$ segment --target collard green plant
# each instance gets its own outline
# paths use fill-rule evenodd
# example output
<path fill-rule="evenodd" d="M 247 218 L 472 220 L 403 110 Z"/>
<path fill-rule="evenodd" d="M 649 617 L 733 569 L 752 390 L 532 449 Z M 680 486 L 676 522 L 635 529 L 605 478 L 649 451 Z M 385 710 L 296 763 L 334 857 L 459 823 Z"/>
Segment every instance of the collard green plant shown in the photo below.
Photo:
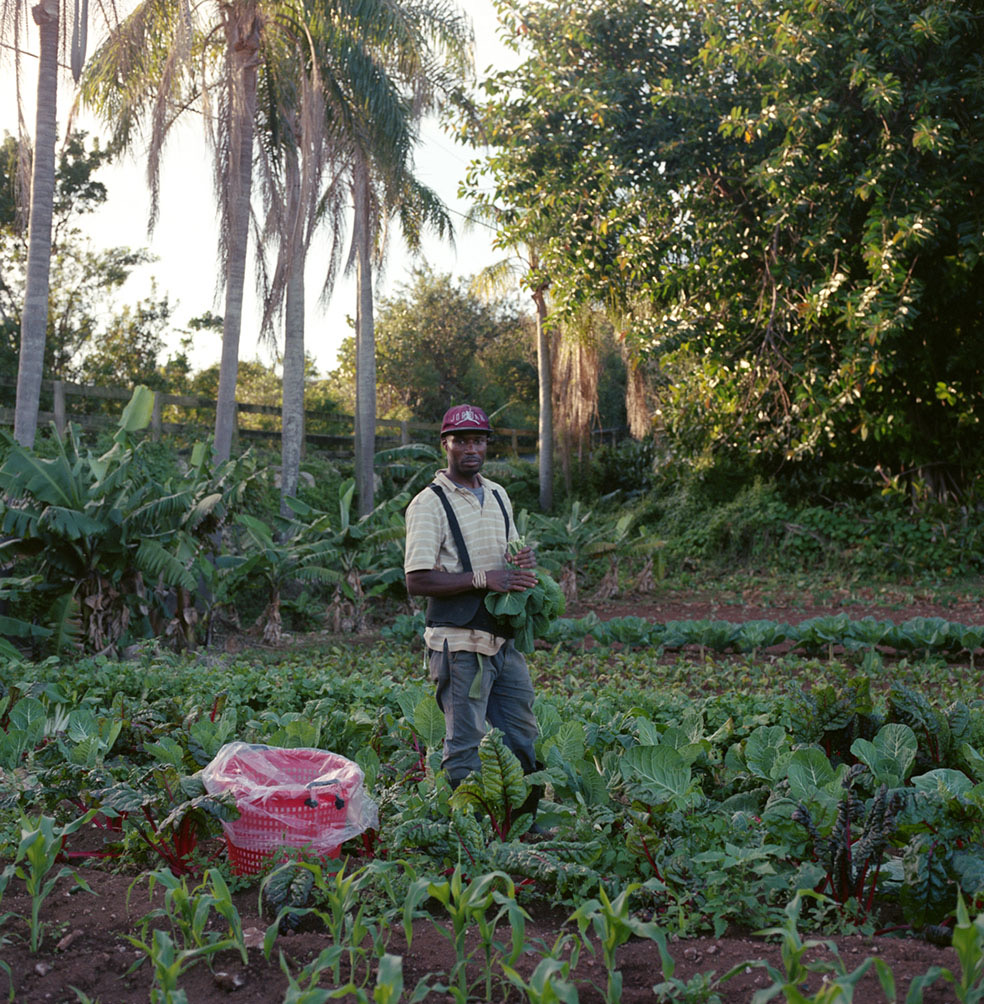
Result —
<path fill-rule="evenodd" d="M 548 633 L 552 621 L 565 612 L 565 601 L 562 589 L 544 569 L 537 569 L 537 584 L 530 589 L 500 593 L 489 591 L 485 598 L 485 606 L 490 613 L 509 627 L 513 634 L 515 646 L 519 652 L 532 653 L 534 639 L 543 636 Z M 522 546 L 522 541 L 512 541 L 509 547 Z"/>

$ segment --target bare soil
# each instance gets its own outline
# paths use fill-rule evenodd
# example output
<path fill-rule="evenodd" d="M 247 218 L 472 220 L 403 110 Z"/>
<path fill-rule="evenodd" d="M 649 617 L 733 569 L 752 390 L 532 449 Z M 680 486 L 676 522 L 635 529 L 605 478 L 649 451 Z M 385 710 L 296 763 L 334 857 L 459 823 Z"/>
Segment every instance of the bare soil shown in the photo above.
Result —
<path fill-rule="evenodd" d="M 77 869 L 93 891 L 90 895 L 63 877 L 43 907 L 44 941 L 37 955 L 28 951 L 29 900 L 20 882 L 12 882 L 0 905 L 8 919 L 0 921 L 0 956 L 11 968 L 14 1000 L 23 1004 L 55 1004 L 91 1000 L 106 1004 L 127 1004 L 149 1000 L 152 975 L 143 954 L 125 939 L 140 932 L 140 920 L 155 904 L 148 899 L 146 882 L 90 866 Z M 854 592 L 822 596 L 743 594 L 724 601 L 719 593 L 673 593 L 658 597 L 628 597 L 572 605 L 568 615 L 579 616 L 593 608 L 604 619 L 632 614 L 662 621 L 712 618 L 735 621 L 766 618 L 794 623 L 819 615 L 844 611 L 853 618 L 872 616 L 900 621 L 916 616 L 938 616 L 968 624 L 984 624 L 984 609 L 976 597 L 943 602 L 906 591 L 890 596 Z M 288 984 L 277 961 L 281 950 L 293 970 L 315 958 L 328 942 L 325 933 L 310 929 L 279 938 L 270 962 L 262 954 L 262 938 L 270 919 L 259 915 L 256 888 L 235 894 L 249 946 L 247 964 L 234 952 L 192 965 L 179 981 L 191 1004 L 232 1000 L 270 1004 L 282 1001 Z M 779 946 L 738 931 L 727 936 L 694 938 L 670 943 L 678 979 L 712 971 L 719 977 L 738 967 L 737 974 L 717 990 L 724 1004 L 744 1004 L 771 980 L 759 963 L 766 962 L 781 969 Z M 913 937 L 839 937 L 821 940 L 835 949 L 848 972 L 872 955 L 884 960 L 894 972 L 898 999 L 904 999 L 911 979 L 935 965 L 957 970 L 956 953 Z M 406 946 L 401 930 L 394 929 L 388 951 L 403 957 L 405 986 L 410 991 L 422 977 L 433 983 L 445 981 L 454 961 L 453 951 L 437 920 L 416 922 L 411 947 Z M 633 940 L 618 950 L 624 1002 L 654 1001 L 653 986 L 663 980 L 659 952 L 652 942 Z M 601 1001 L 606 974 L 601 958 L 583 950 L 574 975 L 583 1004 Z M 548 908 L 534 909 L 526 940 L 551 946 L 565 926 L 566 914 Z M 854 999 L 864 1004 L 885 1000 L 872 968 L 859 985 Z M 937 982 L 924 993 L 926 1004 L 945 1004 L 955 999 L 947 984 Z M 517 967 L 528 976 L 539 959 L 531 953 Z M 91 849 L 93 833 L 79 832 L 79 846 Z M 810 958 L 834 958 L 826 946 L 812 950 Z M 427 1000 L 451 1002 L 450 994 L 434 991 Z M 807 986 L 812 993 L 820 986 L 818 975 Z M 7 989 L 0 971 L 0 1000 Z"/>

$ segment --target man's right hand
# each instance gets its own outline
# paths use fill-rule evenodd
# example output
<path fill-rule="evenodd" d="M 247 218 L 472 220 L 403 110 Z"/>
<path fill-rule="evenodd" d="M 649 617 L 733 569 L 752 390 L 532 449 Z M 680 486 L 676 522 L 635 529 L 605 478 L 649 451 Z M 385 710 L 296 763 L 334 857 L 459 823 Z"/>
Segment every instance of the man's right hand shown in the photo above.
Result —
<path fill-rule="evenodd" d="M 535 572 L 529 569 L 510 566 L 504 569 L 486 571 L 486 585 L 489 590 L 499 592 L 522 591 L 534 587 L 538 581 Z"/>

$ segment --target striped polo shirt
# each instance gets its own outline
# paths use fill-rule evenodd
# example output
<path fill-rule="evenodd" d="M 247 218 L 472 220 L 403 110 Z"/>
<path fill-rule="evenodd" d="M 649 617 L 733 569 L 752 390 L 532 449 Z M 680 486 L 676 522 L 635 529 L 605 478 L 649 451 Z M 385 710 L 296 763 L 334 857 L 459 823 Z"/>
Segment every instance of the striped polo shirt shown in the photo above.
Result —
<path fill-rule="evenodd" d="M 473 571 L 504 569 L 507 541 L 505 519 L 491 491 L 497 490 L 509 516 L 509 540 L 517 536 L 510 501 L 503 487 L 479 474 L 479 479 L 484 489 L 484 499 L 481 504 L 473 491 L 450 480 L 445 471 L 437 471 L 433 482 L 442 488 L 458 520 L 467 548 Z M 405 573 L 438 569 L 449 572 L 463 572 L 464 568 L 457 552 L 445 511 L 437 495 L 428 487 L 412 500 L 406 512 L 406 530 Z M 428 649 L 442 650 L 445 640 L 452 651 L 473 651 L 493 656 L 505 641 L 487 632 L 451 626 L 426 627 L 424 637 Z"/>

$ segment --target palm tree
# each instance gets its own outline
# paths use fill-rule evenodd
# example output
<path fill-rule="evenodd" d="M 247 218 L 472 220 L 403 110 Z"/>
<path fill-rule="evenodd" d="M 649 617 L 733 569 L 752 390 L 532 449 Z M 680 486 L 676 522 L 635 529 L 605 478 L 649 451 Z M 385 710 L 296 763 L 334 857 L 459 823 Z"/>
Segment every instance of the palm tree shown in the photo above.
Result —
<path fill-rule="evenodd" d="M 405 95 L 405 134 L 410 141 L 404 144 L 372 143 L 368 120 L 361 121 L 354 132 L 351 154 L 352 190 L 354 209 L 352 242 L 349 265 L 355 269 L 357 283 L 355 461 L 359 513 L 364 516 L 373 510 L 376 409 L 376 378 L 373 303 L 373 268 L 384 260 L 387 219 L 396 214 L 410 250 L 418 248 L 423 227 L 432 227 L 442 236 L 451 232 L 450 218 L 437 196 L 414 177 L 412 156 L 421 118 L 427 113 L 439 111 L 459 88 L 463 75 L 470 67 L 471 30 L 462 16 L 438 0 L 404 0 L 395 6 L 393 23 L 374 48 L 382 72 L 391 78 Z"/>
<path fill-rule="evenodd" d="M 15 408 L 14 438 L 22 446 L 32 448 L 36 434 L 47 325 L 53 203 L 54 198 L 58 60 L 68 12 L 57 0 L 40 0 L 30 11 L 39 31 L 39 59 L 34 147 L 31 170 L 25 298 L 21 321 L 21 338 Z M 21 35 L 26 5 L 16 0 L 3 0 L 0 9 L 0 29 L 11 38 L 13 47 L 21 151 L 27 151 L 21 96 Z M 71 51 L 71 66 L 74 79 L 78 82 L 85 58 L 88 23 L 88 0 L 74 0 Z M 114 20 L 112 4 L 101 9 Z"/>
<path fill-rule="evenodd" d="M 185 0 L 143 0 L 94 56 L 83 84 L 83 98 L 113 129 L 113 141 L 120 150 L 132 144 L 134 130 L 143 119 L 149 119 L 148 180 L 151 193 L 150 228 L 157 221 L 160 159 L 169 130 L 181 113 L 192 108 L 201 112 L 213 157 L 215 191 L 220 211 L 220 254 L 225 295 L 222 346 L 215 430 L 215 452 L 220 461 L 229 457 L 236 420 L 236 387 L 249 229 L 253 167 L 253 139 L 259 66 L 270 37 L 282 23 L 283 6 L 261 0 L 217 1 L 193 10 Z"/>
<path fill-rule="evenodd" d="M 553 504 L 553 465 L 554 445 L 553 422 L 553 376 L 554 354 L 553 340 L 548 325 L 547 293 L 549 282 L 540 271 L 539 256 L 533 246 L 527 246 L 524 253 L 517 250 L 515 257 L 501 260 L 489 266 L 475 277 L 474 284 L 480 296 L 503 289 L 520 274 L 522 284 L 528 288 L 535 308 L 538 385 L 538 451 L 539 503 L 541 511 L 549 513 Z M 471 218 L 495 217 L 495 209 L 490 203 L 473 206 Z"/>
<path fill-rule="evenodd" d="M 296 495 L 304 433 L 305 329 L 305 265 L 313 236 L 320 227 L 328 230 L 330 237 L 325 285 L 330 292 L 340 259 L 343 205 L 340 163 L 331 142 L 331 121 L 322 74 L 326 61 L 314 50 L 321 33 L 309 27 L 275 64 L 268 64 L 262 93 L 267 97 L 259 113 L 260 187 L 266 211 L 259 246 L 274 246 L 277 257 L 272 271 L 268 273 L 264 258 L 260 255 L 260 289 L 264 305 L 261 332 L 270 343 L 277 342 L 273 322 L 278 314 L 283 315 L 283 373 L 281 463 L 281 516 L 288 520 L 293 514 L 286 500 Z"/>
<path fill-rule="evenodd" d="M 250 215 L 250 203 L 253 167 L 253 138 L 260 42 L 267 19 L 256 0 L 221 5 L 225 38 L 224 108 L 218 120 L 206 116 L 212 146 L 220 154 L 215 160 L 215 181 L 222 213 L 221 239 L 225 268 L 225 301 L 219 383 L 217 394 L 214 448 L 217 459 L 223 461 L 229 459 L 237 414 L 236 391 Z"/>
<path fill-rule="evenodd" d="M 276 265 L 269 274 L 262 259 L 260 273 L 264 305 L 263 332 L 273 340 L 272 319 L 281 310 L 284 324 L 281 512 L 290 515 L 286 500 L 296 491 L 303 432 L 304 371 L 304 266 L 313 235 L 320 227 L 331 234 L 321 299 L 331 295 L 341 257 L 349 151 L 356 128 L 363 130 L 371 147 L 383 150 L 404 150 L 410 144 L 404 98 L 378 64 L 370 48 L 386 36 L 390 4 L 383 0 L 374 9 L 363 5 L 357 18 L 311 18 L 294 46 L 285 48 L 281 59 L 267 62 L 262 92 L 268 99 L 260 109 L 261 190 L 265 201 L 264 243 L 276 247 Z"/>

